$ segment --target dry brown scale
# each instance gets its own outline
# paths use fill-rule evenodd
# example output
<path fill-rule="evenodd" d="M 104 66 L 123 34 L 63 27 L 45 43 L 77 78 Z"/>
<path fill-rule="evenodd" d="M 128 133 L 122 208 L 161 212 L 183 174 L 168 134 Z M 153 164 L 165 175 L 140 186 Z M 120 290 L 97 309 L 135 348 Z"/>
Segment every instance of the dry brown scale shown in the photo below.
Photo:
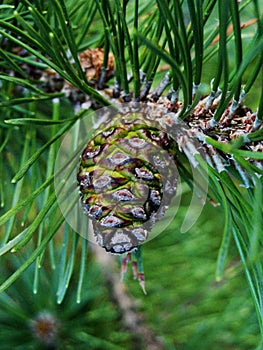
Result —
<path fill-rule="evenodd" d="M 263 134 L 262 122 L 260 123 L 256 119 L 256 114 L 248 107 L 240 104 L 232 113 L 231 109 L 232 105 L 231 102 L 218 122 L 214 122 L 214 116 L 220 101 L 220 96 L 209 105 L 207 104 L 211 96 L 205 96 L 200 101 L 188 117 L 184 120 L 188 125 L 191 130 L 193 136 L 197 137 L 203 145 L 208 163 L 220 172 L 225 169 L 225 167 L 233 165 L 239 172 L 247 187 L 249 187 L 248 181 L 245 177 L 246 175 L 241 167 L 233 158 L 231 154 L 225 154 L 206 142 L 206 136 L 214 139 L 222 143 L 229 143 L 236 140 L 238 138 L 242 138 L 244 144 L 243 144 L 241 148 L 248 151 L 259 152 L 263 152 L 263 141 L 250 141 L 248 135 L 255 130 L 262 130 L 262 136 Z M 262 161 L 249 158 L 245 158 L 258 168 L 260 174 L 262 173 L 263 167 Z"/>
<path fill-rule="evenodd" d="M 104 52 L 105 51 L 101 48 L 98 48 L 94 49 L 88 49 L 83 52 L 79 54 L 80 63 L 82 67 L 85 72 L 88 81 L 93 81 L 91 80 L 99 81 L 103 70 Z M 109 53 L 108 57 L 107 68 L 106 72 L 105 73 L 105 79 L 107 80 L 114 76 L 114 58 L 112 53 Z"/>
<path fill-rule="evenodd" d="M 186 121 L 195 134 L 198 135 L 204 134 L 222 143 L 228 143 L 237 139 L 238 138 L 243 138 L 244 142 L 242 149 L 255 152 L 263 152 L 263 141 L 250 141 L 248 136 L 252 132 L 261 128 L 263 135 L 262 123 L 256 123 L 256 113 L 253 113 L 251 109 L 241 104 L 231 115 L 231 103 L 228 107 L 218 122 L 214 122 L 213 117 L 218 106 L 219 100 L 216 100 L 207 110 L 206 105 L 208 97 L 205 97 L 200 100 L 198 104 L 191 114 L 187 117 Z M 247 160 L 251 162 L 261 170 L 263 170 L 263 166 L 262 161 L 246 158 Z M 209 146 L 212 152 L 221 153 L 210 145 Z M 232 158 L 231 155 L 225 155 L 231 163 Z M 202 137 L 199 136 L 201 141 Z M 205 147 L 208 147 L 207 143 Z"/>

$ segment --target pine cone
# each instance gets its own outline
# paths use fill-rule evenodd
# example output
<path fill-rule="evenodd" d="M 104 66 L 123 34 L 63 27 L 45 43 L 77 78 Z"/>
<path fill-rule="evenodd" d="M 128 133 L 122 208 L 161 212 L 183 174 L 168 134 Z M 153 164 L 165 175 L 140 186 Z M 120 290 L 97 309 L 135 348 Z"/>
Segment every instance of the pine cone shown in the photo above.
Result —
<path fill-rule="evenodd" d="M 81 156 L 81 162 L 77 176 L 80 192 L 81 202 L 84 213 L 92 219 L 95 234 L 98 244 L 110 252 L 120 254 L 134 250 L 139 245 L 146 241 L 155 222 L 161 218 L 175 193 L 178 175 L 175 164 L 176 152 L 176 143 L 166 132 L 161 130 L 158 123 L 150 119 L 142 113 L 135 113 L 129 112 L 124 115 L 120 113 L 101 125 L 95 136 L 88 142 Z"/>

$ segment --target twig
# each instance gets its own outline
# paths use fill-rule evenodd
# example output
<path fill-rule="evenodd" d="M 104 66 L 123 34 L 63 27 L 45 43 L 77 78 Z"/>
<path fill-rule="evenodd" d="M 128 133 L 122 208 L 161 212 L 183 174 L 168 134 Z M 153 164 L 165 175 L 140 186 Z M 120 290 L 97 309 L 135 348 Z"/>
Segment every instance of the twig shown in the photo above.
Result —
<path fill-rule="evenodd" d="M 151 350 L 160 350 L 164 349 L 164 345 L 161 340 L 157 338 L 144 322 L 142 314 L 139 313 L 136 301 L 129 294 L 125 285 L 121 280 L 116 268 L 116 261 L 115 257 L 107 253 L 100 247 L 94 244 L 90 244 L 95 258 L 101 267 L 106 281 L 109 284 L 112 291 L 112 296 L 122 314 L 122 320 L 125 328 L 127 328 L 135 337 L 134 341 L 136 342 L 137 348 Z"/>

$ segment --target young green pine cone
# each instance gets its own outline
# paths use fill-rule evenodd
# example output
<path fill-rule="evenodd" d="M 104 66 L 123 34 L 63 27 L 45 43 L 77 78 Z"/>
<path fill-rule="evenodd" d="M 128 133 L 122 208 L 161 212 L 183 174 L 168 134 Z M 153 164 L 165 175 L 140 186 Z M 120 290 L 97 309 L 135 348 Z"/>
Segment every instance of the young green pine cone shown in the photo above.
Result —
<path fill-rule="evenodd" d="M 141 113 L 118 114 L 101 125 L 95 136 L 88 142 L 81 156 L 81 162 L 77 177 L 83 211 L 93 220 L 94 231 L 98 244 L 110 252 L 120 254 L 134 250 L 140 244 L 146 241 L 153 226 L 163 215 L 176 191 L 178 174 L 175 163 L 176 153 L 176 143 L 167 133 L 161 130 L 158 123 L 148 119 Z"/>

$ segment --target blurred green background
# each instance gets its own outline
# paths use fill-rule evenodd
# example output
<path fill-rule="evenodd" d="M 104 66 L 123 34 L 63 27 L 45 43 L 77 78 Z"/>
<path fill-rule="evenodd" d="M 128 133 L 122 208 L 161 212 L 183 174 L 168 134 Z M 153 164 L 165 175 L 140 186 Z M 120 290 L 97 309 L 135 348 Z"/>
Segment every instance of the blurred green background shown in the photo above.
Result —
<path fill-rule="evenodd" d="M 129 286 L 133 295 L 139 298 L 141 307 L 148 323 L 157 335 L 163 338 L 165 343 L 165 349 L 216 349 L 255 349 L 260 339 L 256 315 L 238 256 L 234 249 L 230 253 L 223 279 L 217 283 L 215 276 L 217 256 L 223 228 L 223 213 L 220 207 L 212 207 L 209 203 L 204 209 L 198 221 L 189 232 L 181 234 L 177 229 L 184 213 L 184 207 L 181 207 L 179 213 L 166 231 L 143 247 L 143 254 L 146 278 L 146 286 L 148 293 L 146 297 L 142 295 L 136 286 L 129 281 Z"/>

